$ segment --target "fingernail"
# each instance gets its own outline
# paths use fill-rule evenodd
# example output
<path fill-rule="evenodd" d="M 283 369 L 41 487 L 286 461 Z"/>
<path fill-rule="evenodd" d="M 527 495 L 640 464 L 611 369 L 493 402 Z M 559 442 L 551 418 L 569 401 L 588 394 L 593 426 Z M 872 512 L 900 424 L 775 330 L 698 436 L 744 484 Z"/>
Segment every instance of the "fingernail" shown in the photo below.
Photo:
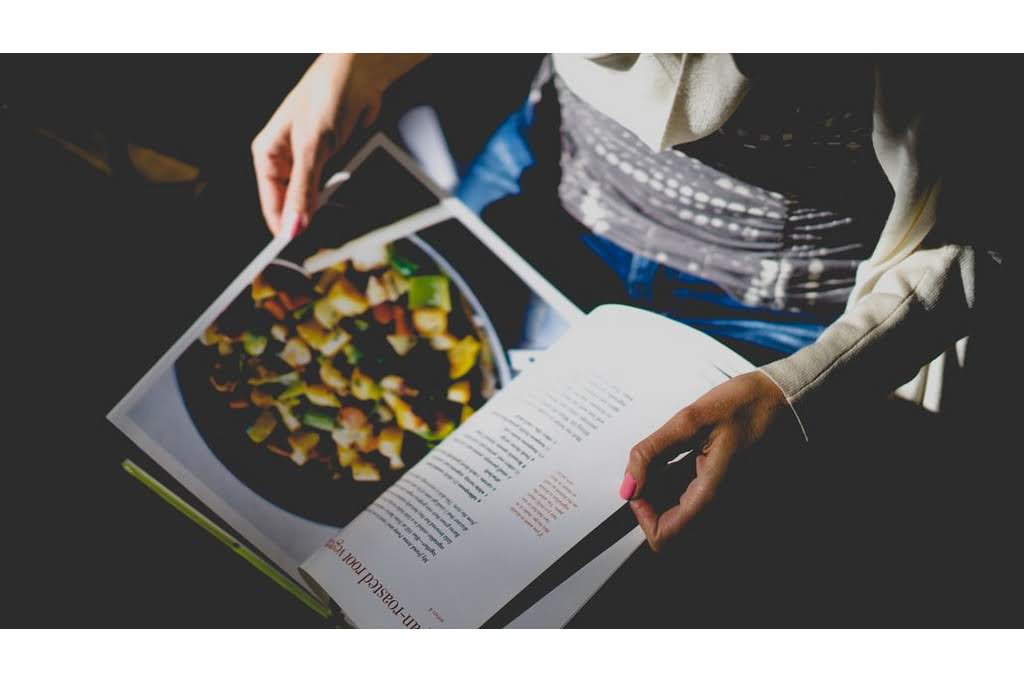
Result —
<path fill-rule="evenodd" d="M 281 223 L 293 238 L 303 230 L 304 230 L 307 225 L 307 220 L 304 213 L 295 213 L 289 212 Z"/>
<path fill-rule="evenodd" d="M 626 473 L 620 486 L 619 493 L 620 497 L 625 500 L 630 500 L 636 492 L 637 482 L 631 474 Z"/>

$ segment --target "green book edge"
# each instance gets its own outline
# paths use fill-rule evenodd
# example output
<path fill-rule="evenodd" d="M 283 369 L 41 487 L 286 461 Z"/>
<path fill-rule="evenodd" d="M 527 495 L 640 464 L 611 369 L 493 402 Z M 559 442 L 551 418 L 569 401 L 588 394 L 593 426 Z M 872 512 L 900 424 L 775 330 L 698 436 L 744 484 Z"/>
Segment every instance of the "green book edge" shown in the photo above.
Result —
<path fill-rule="evenodd" d="M 315 598 L 296 582 L 246 546 L 221 527 L 208 518 L 129 459 L 125 459 L 121 464 L 124 470 L 192 521 L 224 544 L 258 570 L 326 620 L 332 615 L 330 609 Z"/>

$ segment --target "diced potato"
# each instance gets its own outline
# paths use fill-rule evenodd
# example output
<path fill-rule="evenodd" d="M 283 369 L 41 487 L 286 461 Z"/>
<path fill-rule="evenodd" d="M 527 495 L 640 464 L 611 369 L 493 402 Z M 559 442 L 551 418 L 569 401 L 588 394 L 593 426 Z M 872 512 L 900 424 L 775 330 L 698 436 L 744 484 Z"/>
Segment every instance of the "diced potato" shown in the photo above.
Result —
<path fill-rule="evenodd" d="M 381 379 L 380 384 L 382 390 L 390 392 L 400 396 L 417 396 L 420 392 L 407 384 L 404 378 L 398 375 L 387 375 Z"/>
<path fill-rule="evenodd" d="M 310 385 L 306 387 L 305 394 L 308 400 L 315 405 L 327 407 L 340 407 L 341 404 L 337 397 L 329 387 L 324 385 Z"/>
<path fill-rule="evenodd" d="M 414 327 L 419 334 L 424 337 L 432 337 L 446 333 L 448 321 L 448 315 L 446 311 L 438 308 L 421 308 L 413 311 L 412 318 Z"/>
<path fill-rule="evenodd" d="M 463 405 L 460 417 L 460 424 L 463 423 L 471 417 L 476 411 L 468 404 L 467 405 Z"/>
<path fill-rule="evenodd" d="M 327 329 L 314 319 L 308 319 L 296 325 L 296 331 L 300 338 L 313 348 L 318 349 L 322 346 L 327 336 Z"/>
<path fill-rule="evenodd" d="M 258 302 L 273 297 L 276 293 L 273 287 L 268 284 L 261 273 L 253 280 L 251 288 L 251 294 L 254 301 Z"/>
<path fill-rule="evenodd" d="M 250 439 L 255 443 L 261 443 L 269 437 L 279 423 L 270 410 L 264 410 L 250 427 L 247 428 L 246 432 Z"/>
<path fill-rule="evenodd" d="M 416 337 L 409 335 L 390 334 L 385 337 L 394 350 L 400 356 L 404 356 L 408 354 L 415 345 L 417 341 Z"/>
<path fill-rule="evenodd" d="M 324 328 L 329 329 L 334 327 L 341 320 L 342 316 L 341 312 L 336 309 L 328 299 L 324 298 L 314 303 L 313 310 L 313 314 L 316 319 Z"/>
<path fill-rule="evenodd" d="M 312 354 L 308 346 L 299 337 L 294 337 L 287 341 L 284 350 L 278 355 L 281 359 L 293 368 L 302 368 L 309 364 L 312 360 Z"/>
<path fill-rule="evenodd" d="M 372 427 L 368 426 L 361 430 L 355 443 L 358 450 L 364 454 L 370 453 L 376 450 L 378 446 L 378 438 L 373 434 Z"/>
<path fill-rule="evenodd" d="M 325 356 L 332 357 L 348 344 L 351 339 L 351 335 L 343 329 L 339 327 L 329 331 L 327 337 L 319 351 Z"/>
<path fill-rule="evenodd" d="M 471 389 L 469 380 L 462 380 L 451 385 L 447 393 L 448 400 L 465 405 L 468 403 L 471 397 Z"/>
<path fill-rule="evenodd" d="M 358 435 L 355 430 L 352 429 L 343 425 L 335 429 L 331 432 L 332 439 L 337 445 L 339 447 L 349 448 L 354 444 Z"/>
<path fill-rule="evenodd" d="M 362 314 L 368 310 L 369 304 L 364 294 L 343 276 L 340 277 L 332 284 L 326 298 L 334 309 L 344 317 L 348 317 Z"/>
<path fill-rule="evenodd" d="M 405 383 L 403 377 L 396 375 L 385 375 L 380 381 L 380 385 L 383 390 L 391 392 L 395 394 L 400 394 Z"/>
<path fill-rule="evenodd" d="M 271 337 L 276 340 L 282 343 L 286 343 L 288 336 L 288 329 L 286 325 L 280 324 L 279 323 L 273 325 L 270 330 Z"/>
<path fill-rule="evenodd" d="M 373 463 L 366 462 L 361 460 L 358 460 L 352 463 L 351 467 L 353 479 L 356 481 L 375 482 L 380 481 L 381 477 L 379 470 Z"/>
<path fill-rule="evenodd" d="M 364 374 L 359 369 L 355 369 L 351 378 L 350 385 L 351 394 L 356 398 L 360 400 L 371 401 L 381 398 L 381 391 L 378 385 L 374 382 L 372 378 Z"/>
<path fill-rule="evenodd" d="M 338 463 L 342 467 L 349 467 L 359 458 L 357 451 L 350 447 L 338 445 L 336 449 Z"/>
<path fill-rule="evenodd" d="M 328 360 L 321 364 L 319 374 L 322 381 L 339 395 L 343 396 L 348 393 L 348 381 L 340 371 L 332 365 Z"/>
<path fill-rule="evenodd" d="M 321 294 L 326 294 L 330 287 L 343 271 L 332 268 L 323 272 L 314 287 L 315 291 Z"/>
<path fill-rule="evenodd" d="M 389 261 L 388 244 L 381 242 L 360 245 L 350 253 L 350 259 L 354 269 L 361 272 L 366 272 L 387 266 Z"/>
<path fill-rule="evenodd" d="M 218 351 L 219 355 L 223 356 L 227 356 L 231 355 L 232 351 L 232 344 L 230 340 L 226 337 L 222 337 L 218 343 Z"/>
<path fill-rule="evenodd" d="M 296 325 L 296 330 L 300 337 L 311 347 L 328 356 L 333 356 L 351 339 L 351 335 L 342 328 L 326 329 L 318 320 L 310 319 Z"/>
<path fill-rule="evenodd" d="M 447 351 L 450 369 L 449 374 L 450 379 L 457 379 L 465 375 L 475 365 L 481 346 L 480 342 L 475 337 L 467 335 Z"/>
<path fill-rule="evenodd" d="M 319 444 L 320 436 L 315 432 L 298 432 L 288 437 L 288 442 L 292 449 L 290 457 L 293 462 L 300 466 L 304 465 L 310 459 L 312 450 Z"/>
<path fill-rule="evenodd" d="M 381 280 L 375 276 L 371 276 L 367 283 L 366 297 L 370 306 L 376 306 L 382 303 L 389 301 L 389 295 Z"/>
<path fill-rule="evenodd" d="M 445 332 L 445 333 L 434 336 L 430 338 L 431 347 L 435 350 L 442 351 L 446 351 L 454 347 L 458 339 L 449 333 Z"/>
<path fill-rule="evenodd" d="M 398 300 L 404 294 L 409 290 L 409 280 L 393 269 L 390 269 L 381 275 L 381 281 L 387 291 L 389 300 L 393 302 Z"/>
<path fill-rule="evenodd" d="M 388 393 L 384 393 L 384 399 L 390 409 L 394 412 L 398 426 L 406 430 L 422 436 L 429 434 L 430 430 L 426 422 L 414 413 L 412 407 L 406 402 L 394 394 Z"/>
<path fill-rule="evenodd" d="M 392 470 L 398 470 L 404 468 L 405 464 L 401 457 L 404 432 L 399 427 L 389 426 L 382 429 L 378 438 L 378 451 L 389 460 L 389 468 Z"/>

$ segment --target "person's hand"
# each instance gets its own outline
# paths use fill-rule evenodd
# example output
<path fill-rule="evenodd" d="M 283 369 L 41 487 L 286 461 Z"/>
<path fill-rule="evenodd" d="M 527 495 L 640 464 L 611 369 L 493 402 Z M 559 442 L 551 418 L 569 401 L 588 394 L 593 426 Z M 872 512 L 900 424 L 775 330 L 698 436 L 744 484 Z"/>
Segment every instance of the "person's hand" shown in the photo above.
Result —
<path fill-rule="evenodd" d="M 630 453 L 619 496 L 627 499 L 653 550 L 657 551 L 680 532 L 714 497 L 727 472 L 734 455 L 761 440 L 775 423 L 790 410 L 781 389 L 765 374 L 755 371 L 732 378 L 713 389 L 676 414 L 659 429 L 638 443 Z M 644 496 L 645 487 L 665 463 L 688 450 L 695 450 L 696 476 L 682 493 L 677 504 L 659 514 Z"/>
<path fill-rule="evenodd" d="M 357 126 L 368 127 L 377 120 L 384 91 L 396 80 L 424 59 L 425 55 L 324 54 L 317 59 L 286 98 L 251 145 L 262 211 L 270 230 L 277 235 L 283 229 L 295 234 L 306 227 L 315 208 L 320 179 L 325 164 L 343 146 Z"/>

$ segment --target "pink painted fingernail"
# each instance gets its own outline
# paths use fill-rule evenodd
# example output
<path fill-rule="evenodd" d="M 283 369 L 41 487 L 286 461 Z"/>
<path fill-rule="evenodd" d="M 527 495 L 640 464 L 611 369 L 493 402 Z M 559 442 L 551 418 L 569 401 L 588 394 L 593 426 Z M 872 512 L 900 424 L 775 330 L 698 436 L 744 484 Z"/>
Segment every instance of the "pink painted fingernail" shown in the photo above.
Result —
<path fill-rule="evenodd" d="M 288 213 L 282 223 L 289 232 L 292 237 L 296 236 L 307 227 L 307 220 L 304 213 Z"/>
<path fill-rule="evenodd" d="M 636 492 L 637 483 L 633 476 L 629 473 L 626 473 L 620 486 L 619 493 L 620 497 L 625 500 L 630 500 Z"/>

